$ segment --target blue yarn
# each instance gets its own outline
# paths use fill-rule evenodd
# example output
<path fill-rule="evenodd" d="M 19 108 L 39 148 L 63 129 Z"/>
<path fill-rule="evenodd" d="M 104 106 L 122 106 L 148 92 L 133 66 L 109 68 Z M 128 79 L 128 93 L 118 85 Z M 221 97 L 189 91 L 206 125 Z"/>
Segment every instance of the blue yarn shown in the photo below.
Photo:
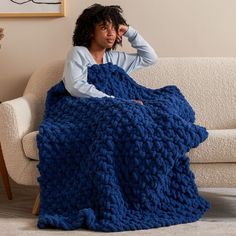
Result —
<path fill-rule="evenodd" d="M 146 88 L 138 84 L 120 68 L 109 63 L 101 65 L 94 65 L 88 69 L 88 82 L 93 84 L 100 90 L 110 95 L 115 95 L 115 99 L 107 97 L 99 98 L 74 98 L 66 91 L 62 81 L 50 89 L 47 95 L 44 118 L 40 126 L 37 138 L 40 160 L 38 167 L 40 174 L 38 179 L 40 186 L 40 210 L 38 222 L 38 228 L 58 228 L 66 230 L 85 228 L 96 231 L 104 231 L 108 232 L 154 228 L 197 221 L 211 205 L 200 196 L 194 180 L 194 175 L 190 169 L 189 158 L 185 155 L 191 148 L 195 148 L 208 137 L 207 131 L 204 127 L 194 124 L 195 118 L 194 112 L 190 105 L 177 87 L 173 85 L 157 89 Z M 143 101 L 144 105 L 136 103 L 130 99 L 139 99 Z"/>

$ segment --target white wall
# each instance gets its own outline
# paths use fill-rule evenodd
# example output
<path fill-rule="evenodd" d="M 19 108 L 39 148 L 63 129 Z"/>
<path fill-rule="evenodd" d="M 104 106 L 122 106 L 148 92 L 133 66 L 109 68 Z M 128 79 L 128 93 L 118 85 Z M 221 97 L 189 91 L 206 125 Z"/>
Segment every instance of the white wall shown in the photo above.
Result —
<path fill-rule="evenodd" d="M 72 43 L 72 36 L 76 19 L 83 9 L 96 2 L 106 5 L 120 5 L 123 9 L 127 22 L 138 30 L 143 36 L 153 46 L 160 57 L 209 56 L 213 56 L 236 57 L 236 0 L 147 0 L 143 1 L 137 0 L 102 0 L 98 1 L 84 0 L 66 0 L 67 4 L 67 13 L 66 17 L 58 18 L 0 18 L 0 27 L 5 28 L 5 38 L 1 41 L 2 47 L 0 50 L 0 101 L 11 99 L 21 95 L 30 75 L 38 66 L 55 59 L 65 58 L 66 54 Z M 130 50 L 129 44 L 125 43 L 123 49 Z"/>

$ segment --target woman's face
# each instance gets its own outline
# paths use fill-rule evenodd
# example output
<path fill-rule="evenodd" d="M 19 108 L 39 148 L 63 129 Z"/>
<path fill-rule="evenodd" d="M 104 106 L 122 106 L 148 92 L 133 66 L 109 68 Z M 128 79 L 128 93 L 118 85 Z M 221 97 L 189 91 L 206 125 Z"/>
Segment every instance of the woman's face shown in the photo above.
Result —
<path fill-rule="evenodd" d="M 112 48 L 117 38 L 117 33 L 111 21 L 110 22 L 106 22 L 105 25 L 103 22 L 96 24 L 94 32 L 93 36 L 92 34 L 91 47 L 97 46 L 95 47 L 102 49 Z"/>

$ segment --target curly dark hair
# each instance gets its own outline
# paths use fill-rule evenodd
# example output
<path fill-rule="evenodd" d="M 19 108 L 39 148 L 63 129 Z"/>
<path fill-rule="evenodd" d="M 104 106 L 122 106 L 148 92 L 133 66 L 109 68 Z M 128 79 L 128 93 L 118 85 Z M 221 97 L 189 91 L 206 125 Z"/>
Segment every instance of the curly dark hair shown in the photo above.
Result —
<path fill-rule="evenodd" d="M 76 22 L 76 26 L 74 31 L 73 40 L 73 46 L 84 46 L 88 48 L 90 47 L 91 43 L 92 35 L 94 32 L 96 24 L 101 23 L 105 25 L 108 22 L 112 21 L 112 25 L 113 24 L 116 31 L 118 34 L 119 25 L 126 25 L 128 26 L 125 19 L 123 18 L 121 14 L 123 11 L 121 7 L 116 5 L 107 6 L 103 6 L 99 4 L 94 4 L 87 8 L 86 8 L 78 18 Z M 116 40 L 112 48 L 113 49 L 115 49 L 117 45 L 122 45 L 122 41 L 118 41 Z M 109 48 L 106 50 L 110 50 Z"/>

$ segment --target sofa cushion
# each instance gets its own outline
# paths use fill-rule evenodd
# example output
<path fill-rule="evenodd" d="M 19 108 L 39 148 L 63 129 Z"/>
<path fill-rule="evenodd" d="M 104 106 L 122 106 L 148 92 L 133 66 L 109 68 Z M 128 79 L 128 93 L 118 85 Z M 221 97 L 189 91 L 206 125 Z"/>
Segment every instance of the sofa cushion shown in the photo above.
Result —
<path fill-rule="evenodd" d="M 202 143 L 196 148 L 191 149 L 187 154 L 190 159 L 190 163 L 218 163 L 222 162 L 226 163 L 227 162 L 236 162 L 236 129 L 227 129 L 223 130 L 208 130 L 209 136 L 207 140 Z M 38 131 L 34 131 L 24 136 L 23 141 L 22 139 L 23 144 L 23 148 L 25 153 L 28 158 L 35 160 L 39 160 L 39 156 L 36 141 L 36 136 L 38 133 Z"/>
<path fill-rule="evenodd" d="M 196 148 L 191 149 L 187 155 L 190 159 L 191 164 L 192 163 L 205 163 L 232 162 L 236 163 L 236 129 L 226 129 L 222 130 L 208 130 L 209 134 L 209 135 L 208 139 L 207 139 Z"/>
<path fill-rule="evenodd" d="M 23 148 L 26 156 L 31 159 L 34 160 L 39 160 L 39 155 L 36 141 L 36 137 L 38 133 L 38 131 L 34 131 L 24 136 L 22 140 Z"/>

